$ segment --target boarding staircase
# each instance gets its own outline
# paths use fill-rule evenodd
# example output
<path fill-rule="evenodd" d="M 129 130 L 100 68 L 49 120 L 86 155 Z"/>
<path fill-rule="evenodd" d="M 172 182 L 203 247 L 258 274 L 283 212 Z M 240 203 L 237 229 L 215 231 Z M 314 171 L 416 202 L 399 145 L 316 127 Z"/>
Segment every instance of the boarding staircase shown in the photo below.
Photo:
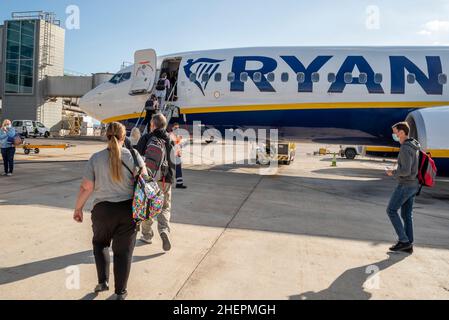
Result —
<path fill-rule="evenodd" d="M 179 107 L 175 104 L 174 103 L 174 95 L 178 82 L 176 82 L 171 91 L 164 105 L 160 108 L 160 112 L 166 117 L 168 124 L 172 119 L 173 118 L 178 118 L 180 115 L 180 111 Z M 144 119 L 145 105 L 141 113 L 139 118 L 134 127 L 139 128 L 141 124 Z M 143 134 L 146 134 L 148 129 L 147 130 L 147 126 L 144 130 Z"/>

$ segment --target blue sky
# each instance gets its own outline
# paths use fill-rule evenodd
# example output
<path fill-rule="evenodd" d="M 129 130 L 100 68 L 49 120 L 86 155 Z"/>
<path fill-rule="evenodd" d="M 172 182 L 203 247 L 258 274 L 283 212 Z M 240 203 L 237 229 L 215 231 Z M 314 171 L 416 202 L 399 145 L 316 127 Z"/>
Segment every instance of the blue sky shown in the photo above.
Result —
<path fill-rule="evenodd" d="M 124 61 L 131 61 L 135 50 L 154 47 L 159 54 L 164 54 L 195 50 L 233 47 L 262 46 L 341 45 L 449 45 L 449 0 L 398 0 L 392 1 L 370 0 L 316 0 L 312 1 L 288 0 L 267 1 L 259 0 L 130 0 L 126 1 L 110 0 L 0 0 L 0 22 L 9 18 L 12 11 L 42 10 L 55 12 L 64 25 L 67 18 L 66 9 L 69 5 L 77 5 L 80 11 L 80 28 L 76 30 L 66 30 L 65 69 L 88 74 L 96 72 L 116 72 Z M 379 19 L 375 19 L 377 10 Z"/>

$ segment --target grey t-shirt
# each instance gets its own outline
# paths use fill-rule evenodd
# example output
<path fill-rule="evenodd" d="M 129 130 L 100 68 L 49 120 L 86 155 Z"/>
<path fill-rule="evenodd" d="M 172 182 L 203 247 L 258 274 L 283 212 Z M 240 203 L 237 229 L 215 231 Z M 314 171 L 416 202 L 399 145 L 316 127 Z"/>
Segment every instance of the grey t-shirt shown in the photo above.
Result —
<path fill-rule="evenodd" d="M 110 152 L 106 149 L 94 154 L 87 163 L 84 174 L 84 178 L 95 183 L 94 196 L 94 205 L 95 205 L 101 202 L 113 202 L 115 203 L 125 201 L 133 198 L 134 188 L 134 179 L 130 172 L 122 164 L 122 180 L 119 184 L 113 181 L 110 173 L 109 160 Z M 127 148 L 122 148 L 122 160 L 131 171 L 138 172 L 131 153 Z M 139 165 L 143 167 L 145 165 L 143 159 L 136 150 L 135 152 Z"/>

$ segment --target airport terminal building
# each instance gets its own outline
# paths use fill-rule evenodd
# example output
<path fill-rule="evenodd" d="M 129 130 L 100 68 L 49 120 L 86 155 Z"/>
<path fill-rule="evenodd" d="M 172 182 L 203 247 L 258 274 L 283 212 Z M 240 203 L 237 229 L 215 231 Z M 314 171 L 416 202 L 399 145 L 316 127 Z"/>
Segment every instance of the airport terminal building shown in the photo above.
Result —
<path fill-rule="evenodd" d="M 55 15 L 51 13 L 37 12 L 39 13 L 12 13 L 12 20 L 7 20 L 0 28 L 0 94 L 2 101 L 2 118 L 36 120 L 51 128 L 61 121 L 62 109 L 62 103 L 56 99 L 47 99 L 46 87 L 45 81 L 48 76 L 64 76 L 64 55 L 65 31 L 60 25 L 59 21 L 55 19 Z"/>
<path fill-rule="evenodd" d="M 111 78 L 112 73 L 98 73 L 90 75 L 68 74 L 64 72 L 64 62 L 65 30 L 54 13 L 39 11 L 12 13 L 11 18 L 0 24 L 0 119 L 21 120 L 29 120 L 41 122 L 55 133 L 67 128 L 67 123 L 73 121 L 73 117 L 81 120 L 84 114 L 77 105 L 78 99 L 93 88 Z"/>

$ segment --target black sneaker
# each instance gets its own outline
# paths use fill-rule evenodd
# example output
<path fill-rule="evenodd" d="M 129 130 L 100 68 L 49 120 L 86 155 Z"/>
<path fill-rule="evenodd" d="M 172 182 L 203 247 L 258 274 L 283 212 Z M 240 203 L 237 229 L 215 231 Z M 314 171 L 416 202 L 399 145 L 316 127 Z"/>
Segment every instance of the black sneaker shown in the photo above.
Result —
<path fill-rule="evenodd" d="M 126 300 L 127 296 L 128 296 L 128 292 L 125 290 L 123 291 L 119 294 L 116 294 L 116 299 L 114 300 Z"/>
<path fill-rule="evenodd" d="M 412 244 L 408 242 L 407 243 L 399 242 L 396 245 L 390 248 L 390 251 L 396 252 L 399 251 L 405 252 L 413 248 Z"/>
<path fill-rule="evenodd" d="M 166 251 L 166 252 L 171 250 L 171 245 L 168 234 L 164 232 L 160 234 L 163 244 L 163 250 Z"/>
<path fill-rule="evenodd" d="M 95 288 L 94 291 L 96 293 L 104 292 L 109 290 L 109 286 L 107 282 L 103 283 L 98 284 Z"/>
<path fill-rule="evenodd" d="M 410 255 L 414 253 L 414 250 L 413 245 L 411 248 L 407 250 L 403 250 L 403 252 L 410 254 Z"/>
<path fill-rule="evenodd" d="M 183 185 L 176 185 L 176 189 L 187 189 L 187 186 Z"/>

